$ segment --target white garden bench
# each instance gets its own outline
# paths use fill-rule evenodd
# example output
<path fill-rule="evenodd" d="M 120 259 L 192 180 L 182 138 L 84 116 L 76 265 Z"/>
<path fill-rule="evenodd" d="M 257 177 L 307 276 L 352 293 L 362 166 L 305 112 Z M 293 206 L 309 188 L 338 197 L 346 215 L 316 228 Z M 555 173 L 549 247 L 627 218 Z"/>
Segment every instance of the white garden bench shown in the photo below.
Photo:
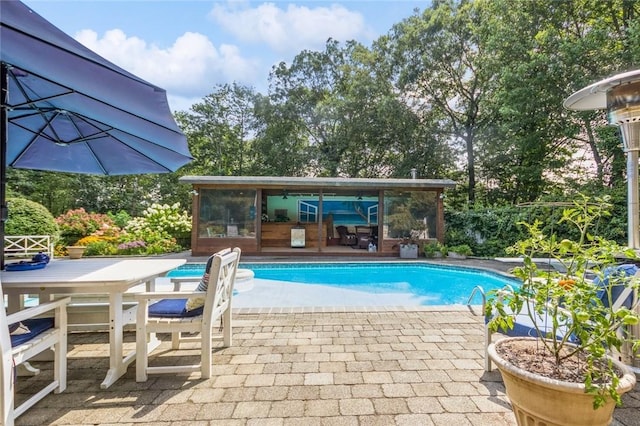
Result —
<path fill-rule="evenodd" d="M 39 253 L 47 254 L 50 258 L 54 258 L 54 249 L 51 236 L 47 235 L 30 235 L 26 236 L 4 236 L 4 257 L 31 257 Z"/>

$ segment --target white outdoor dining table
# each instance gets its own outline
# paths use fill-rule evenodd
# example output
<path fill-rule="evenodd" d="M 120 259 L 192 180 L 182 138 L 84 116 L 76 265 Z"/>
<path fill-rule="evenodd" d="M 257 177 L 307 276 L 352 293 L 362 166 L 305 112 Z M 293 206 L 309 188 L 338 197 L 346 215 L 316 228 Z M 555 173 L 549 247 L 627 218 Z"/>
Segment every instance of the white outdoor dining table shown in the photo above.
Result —
<path fill-rule="evenodd" d="M 101 385 L 103 389 L 107 388 L 126 372 L 128 366 L 135 358 L 135 352 L 124 355 L 123 340 L 124 325 L 131 321 L 125 321 L 123 310 L 123 295 L 129 288 L 145 283 L 147 291 L 153 291 L 155 278 L 166 275 L 167 272 L 185 263 L 185 259 L 157 259 L 139 258 L 129 259 L 105 259 L 53 260 L 43 269 L 24 271 L 0 271 L 0 282 L 4 291 L 8 296 L 8 308 L 11 313 L 21 308 L 20 295 L 29 294 L 37 294 L 40 300 L 48 300 L 54 294 L 107 294 L 109 298 L 109 315 L 110 367 L 104 380 Z"/>

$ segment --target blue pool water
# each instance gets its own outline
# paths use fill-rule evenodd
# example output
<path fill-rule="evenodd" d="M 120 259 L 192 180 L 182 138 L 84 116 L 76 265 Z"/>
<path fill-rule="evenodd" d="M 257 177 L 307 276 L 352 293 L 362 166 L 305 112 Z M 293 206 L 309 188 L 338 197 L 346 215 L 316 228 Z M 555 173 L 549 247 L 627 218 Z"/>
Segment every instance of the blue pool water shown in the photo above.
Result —
<path fill-rule="evenodd" d="M 237 294 L 234 299 L 235 306 L 255 307 L 260 306 L 307 306 L 436 305 L 465 305 L 474 287 L 480 285 L 486 291 L 493 288 L 500 288 L 506 285 L 518 285 L 517 281 L 496 273 L 478 269 L 412 263 L 388 262 L 386 263 L 303 263 L 287 264 L 269 263 L 241 263 L 239 267 L 253 270 L 255 277 L 255 287 L 250 291 Z M 170 272 L 168 276 L 202 276 L 205 264 L 188 264 Z M 473 299 L 475 304 L 480 304 L 480 298 Z"/>

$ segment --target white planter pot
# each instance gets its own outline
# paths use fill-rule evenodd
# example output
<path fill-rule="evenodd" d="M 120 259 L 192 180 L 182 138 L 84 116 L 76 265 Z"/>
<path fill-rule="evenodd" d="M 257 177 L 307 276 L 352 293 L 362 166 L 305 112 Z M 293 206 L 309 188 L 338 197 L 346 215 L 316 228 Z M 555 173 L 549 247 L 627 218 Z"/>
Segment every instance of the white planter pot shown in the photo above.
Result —
<path fill-rule="evenodd" d="M 593 395 L 585 394 L 585 384 L 560 381 L 544 377 L 519 368 L 505 360 L 497 353 L 496 348 L 502 341 L 519 340 L 526 340 L 535 342 L 536 338 L 524 337 L 505 338 L 490 345 L 488 349 L 488 354 L 500 371 L 506 388 L 506 393 L 511 403 L 518 426 L 535 426 L 539 425 L 554 426 L 606 426 L 610 424 L 615 406 L 615 401 L 609 400 L 603 407 L 593 410 Z M 614 359 L 614 363 L 624 374 L 616 391 L 620 394 L 627 392 L 634 387 L 636 380 L 634 373 L 623 364 Z"/>
<path fill-rule="evenodd" d="M 442 258 L 443 256 L 441 252 L 437 251 L 438 252 L 429 253 L 425 253 L 425 257 L 428 258 Z"/>
<path fill-rule="evenodd" d="M 416 259 L 418 256 L 418 245 L 416 244 L 401 244 L 400 247 L 400 258 L 409 258 Z"/>
<path fill-rule="evenodd" d="M 451 252 L 447 255 L 448 258 L 455 259 L 463 260 L 467 258 L 467 256 L 462 254 Z"/>

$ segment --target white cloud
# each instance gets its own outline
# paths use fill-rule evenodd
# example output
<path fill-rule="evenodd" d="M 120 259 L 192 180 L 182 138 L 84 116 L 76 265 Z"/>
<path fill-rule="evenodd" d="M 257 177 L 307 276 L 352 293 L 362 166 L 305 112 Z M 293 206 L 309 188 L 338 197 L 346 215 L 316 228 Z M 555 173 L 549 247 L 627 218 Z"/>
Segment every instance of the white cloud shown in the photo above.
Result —
<path fill-rule="evenodd" d="M 102 56 L 130 72 L 170 92 L 170 103 L 173 110 L 183 110 L 213 91 L 216 85 L 236 81 L 246 84 L 251 84 L 260 77 L 259 62 L 245 59 L 235 46 L 222 44 L 217 49 L 207 37 L 199 33 L 187 32 L 174 41 L 172 46 L 164 49 L 136 37 L 129 37 L 121 30 L 115 29 L 106 32 L 102 38 L 98 37 L 97 33 L 91 30 L 80 31 L 75 37 L 78 41 Z"/>
<path fill-rule="evenodd" d="M 311 8 L 289 4 L 286 9 L 279 8 L 273 3 L 264 3 L 254 8 L 249 8 L 239 2 L 229 2 L 225 5 L 219 4 L 215 5 L 210 14 L 213 20 L 238 39 L 247 43 L 262 44 L 266 43 L 271 49 L 277 52 L 297 53 L 304 49 L 322 50 L 328 38 L 332 38 L 341 42 L 354 39 L 362 41 L 373 39 L 373 33 L 365 24 L 364 18 L 360 13 L 351 11 L 340 5 L 334 4 L 328 7 L 321 7 Z"/>
<path fill-rule="evenodd" d="M 235 82 L 253 87 L 265 93 L 267 80 L 271 66 L 283 60 L 288 60 L 304 49 L 323 50 L 327 39 L 331 37 L 341 42 L 354 39 L 364 42 L 375 37 L 365 24 L 363 16 L 340 5 L 312 8 L 290 4 L 286 9 L 279 8 L 273 3 L 264 3 L 250 9 L 245 2 L 234 1 L 215 6 L 209 15 L 217 22 L 216 29 L 225 31 L 233 38 L 232 43 L 215 39 L 200 32 L 186 31 L 168 46 L 159 46 L 136 36 L 128 36 L 122 29 L 111 29 L 101 36 L 93 30 L 83 30 L 76 33 L 75 38 L 90 49 L 128 71 L 166 90 L 172 110 L 186 110 L 205 96 L 213 92 L 216 85 Z"/>

